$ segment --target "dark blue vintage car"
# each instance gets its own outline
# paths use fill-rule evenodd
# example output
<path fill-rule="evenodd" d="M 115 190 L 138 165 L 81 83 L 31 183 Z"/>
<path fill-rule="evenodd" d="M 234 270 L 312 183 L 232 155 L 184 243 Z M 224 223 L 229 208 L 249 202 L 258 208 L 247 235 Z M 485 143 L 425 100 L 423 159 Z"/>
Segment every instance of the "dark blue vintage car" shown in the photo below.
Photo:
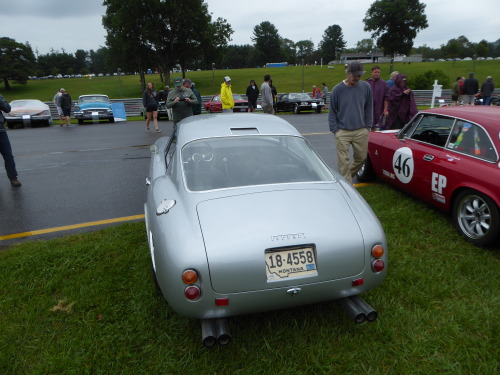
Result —
<path fill-rule="evenodd" d="M 114 117 L 111 103 L 107 95 L 94 94 L 96 95 L 84 95 L 80 96 L 77 104 L 74 109 L 74 116 L 78 121 L 80 125 L 84 124 L 84 121 L 93 121 L 108 120 L 109 122 L 114 123 Z"/>

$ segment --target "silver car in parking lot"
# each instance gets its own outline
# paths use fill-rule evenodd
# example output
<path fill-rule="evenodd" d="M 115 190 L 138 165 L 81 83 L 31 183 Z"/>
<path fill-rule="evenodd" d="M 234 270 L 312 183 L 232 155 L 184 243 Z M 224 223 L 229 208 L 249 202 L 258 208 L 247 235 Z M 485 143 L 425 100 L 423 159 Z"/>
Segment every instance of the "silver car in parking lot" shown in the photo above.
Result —
<path fill-rule="evenodd" d="M 202 319 L 203 343 L 208 346 L 228 343 L 230 338 L 225 317 L 291 307 L 337 299 L 356 322 L 375 320 L 377 314 L 358 295 L 379 285 L 387 273 L 387 246 L 385 236 L 378 219 L 358 192 L 335 172 L 330 170 L 310 145 L 293 126 L 279 117 L 265 114 L 222 114 L 190 117 L 182 121 L 176 136 L 160 138 L 152 147 L 145 212 L 147 233 L 155 282 L 171 307 L 182 316 Z"/>

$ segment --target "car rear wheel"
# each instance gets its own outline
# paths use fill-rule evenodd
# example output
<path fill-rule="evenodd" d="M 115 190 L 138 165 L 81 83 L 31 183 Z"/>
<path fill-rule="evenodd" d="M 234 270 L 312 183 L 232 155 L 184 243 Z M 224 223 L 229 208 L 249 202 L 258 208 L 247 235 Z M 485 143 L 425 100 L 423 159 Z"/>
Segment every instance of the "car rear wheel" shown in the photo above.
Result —
<path fill-rule="evenodd" d="M 300 108 L 298 104 L 295 104 L 293 108 L 294 115 L 295 114 L 299 114 L 300 112 Z"/>
<path fill-rule="evenodd" d="M 453 221 L 459 232 L 466 240 L 477 246 L 486 246 L 494 243 L 498 237 L 500 229 L 500 220 L 499 209 L 491 198 L 484 194 L 471 189 L 466 189 L 458 195 L 453 204 Z"/>
<path fill-rule="evenodd" d="M 361 182 L 369 182 L 375 180 L 376 176 L 376 174 L 373 168 L 370 157 L 368 155 L 364 163 L 361 168 L 360 168 L 356 174 L 357 179 Z"/>

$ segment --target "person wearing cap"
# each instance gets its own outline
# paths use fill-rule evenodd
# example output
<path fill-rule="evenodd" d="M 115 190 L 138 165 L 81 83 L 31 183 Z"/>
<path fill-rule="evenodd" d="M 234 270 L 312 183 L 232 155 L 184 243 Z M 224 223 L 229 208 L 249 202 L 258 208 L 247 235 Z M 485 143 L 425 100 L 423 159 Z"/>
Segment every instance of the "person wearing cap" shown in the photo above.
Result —
<path fill-rule="evenodd" d="M 362 166 L 367 156 L 368 140 L 368 135 L 373 123 L 373 104 L 372 91 L 370 86 L 366 81 L 362 81 L 361 77 L 364 73 L 363 66 L 360 62 L 356 61 L 349 64 L 347 71 L 347 78 L 335 86 L 331 93 L 330 98 L 328 118 L 330 131 L 335 135 L 339 172 L 348 182 L 352 184 L 352 178 Z M 353 161 L 351 165 L 350 152 L 351 147 L 353 152 Z"/>
<path fill-rule="evenodd" d="M 374 131 L 378 129 L 378 128 L 383 129 L 385 125 L 385 121 L 388 114 L 388 101 L 389 89 L 385 81 L 380 78 L 381 70 L 379 66 L 376 65 L 371 68 L 371 78 L 366 80 L 369 84 L 371 86 L 373 99 L 373 125 L 371 130 Z"/>
<path fill-rule="evenodd" d="M 17 177 L 18 176 L 14 159 L 12 152 L 11 144 L 4 125 L 5 121 L 2 111 L 6 113 L 10 113 L 11 109 L 10 104 L 6 101 L 2 95 L 0 95 L 0 152 L 3 158 L 6 171 L 12 187 L 20 187 L 21 184 Z"/>
<path fill-rule="evenodd" d="M 54 104 L 56 107 L 59 118 L 60 124 L 60 126 L 63 126 L 63 114 L 62 109 L 60 105 L 60 98 L 62 94 L 65 90 L 64 88 L 61 88 L 55 95 L 53 99 Z"/>
<path fill-rule="evenodd" d="M 202 98 L 200 92 L 196 89 L 195 84 L 196 83 L 192 82 L 189 78 L 184 78 L 183 81 L 183 86 L 186 88 L 191 89 L 191 90 L 197 99 L 199 103 L 192 105 L 193 116 L 194 115 L 200 115 L 202 110 Z"/>
<path fill-rule="evenodd" d="M 399 73 L 398 71 L 391 72 L 389 80 L 386 81 L 386 83 L 389 89 L 393 87 L 395 85 L 395 81 L 397 76 Z"/>
<path fill-rule="evenodd" d="M 193 115 L 193 111 L 192 106 L 198 104 L 198 101 L 192 90 L 183 86 L 183 79 L 177 76 L 174 80 L 174 84 L 175 88 L 170 91 L 167 98 L 166 107 L 168 108 L 172 108 L 172 112 L 174 127 L 174 134 L 175 134 L 178 124 L 181 121 L 185 118 Z"/>
<path fill-rule="evenodd" d="M 153 120 L 156 134 L 161 132 L 158 123 L 158 107 L 159 105 L 158 92 L 155 90 L 153 82 L 148 82 L 147 87 L 143 94 L 142 104 L 145 108 L 147 114 L 146 127 L 146 131 L 149 132 L 149 125 L 152 118 Z"/>
<path fill-rule="evenodd" d="M 481 95 L 483 99 L 483 105 L 490 105 L 491 96 L 494 91 L 495 87 L 494 88 L 494 83 L 491 76 L 486 77 L 486 81 L 482 84 L 481 89 Z"/>
<path fill-rule="evenodd" d="M 418 111 L 413 92 L 406 84 L 407 80 L 405 75 L 401 74 L 397 74 L 395 86 L 390 89 L 388 98 L 389 104 L 388 110 L 389 114 L 387 118 L 385 129 L 400 129 L 414 117 Z"/>
<path fill-rule="evenodd" d="M 231 79 L 229 76 L 225 76 L 227 77 L 224 77 L 224 81 L 221 85 L 221 92 L 220 96 L 222 104 L 222 111 L 226 113 L 234 112 L 233 111 L 234 105 L 234 101 L 232 93 L 231 83 Z"/>

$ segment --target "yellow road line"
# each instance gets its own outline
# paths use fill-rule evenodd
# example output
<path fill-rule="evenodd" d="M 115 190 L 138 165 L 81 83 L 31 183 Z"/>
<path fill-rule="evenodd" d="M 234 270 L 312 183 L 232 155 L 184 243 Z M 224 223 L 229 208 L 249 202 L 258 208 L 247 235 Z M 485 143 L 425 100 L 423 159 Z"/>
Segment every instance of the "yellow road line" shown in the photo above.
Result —
<path fill-rule="evenodd" d="M 58 227 L 39 230 L 21 233 L 6 235 L 0 235 L 0 241 L 5 240 L 17 238 L 26 237 L 43 234 L 56 232 L 93 226 L 96 226 L 108 224 L 135 220 L 144 219 L 144 214 L 139 214 L 141 215 L 136 215 L 118 218 L 97 221 L 84 223 L 65 226 Z"/>

